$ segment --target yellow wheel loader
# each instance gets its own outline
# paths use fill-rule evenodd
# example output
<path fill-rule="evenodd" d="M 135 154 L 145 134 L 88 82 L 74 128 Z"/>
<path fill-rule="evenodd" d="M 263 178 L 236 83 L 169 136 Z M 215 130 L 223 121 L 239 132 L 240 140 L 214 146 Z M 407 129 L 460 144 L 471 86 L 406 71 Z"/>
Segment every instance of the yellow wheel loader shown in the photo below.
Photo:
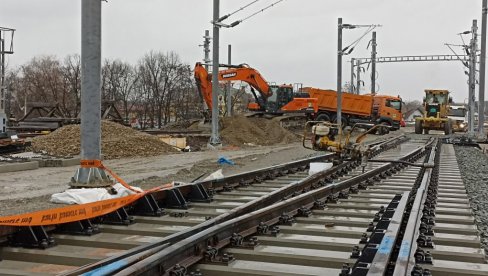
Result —
<path fill-rule="evenodd" d="M 426 97 L 423 100 L 424 109 L 424 113 L 422 117 L 417 117 L 415 121 L 415 134 L 429 134 L 429 130 L 437 130 L 444 131 L 445 134 L 448 135 L 452 133 L 452 121 L 448 118 L 448 114 L 450 109 L 450 105 L 452 102 L 452 98 L 449 97 L 449 90 L 425 90 Z"/>

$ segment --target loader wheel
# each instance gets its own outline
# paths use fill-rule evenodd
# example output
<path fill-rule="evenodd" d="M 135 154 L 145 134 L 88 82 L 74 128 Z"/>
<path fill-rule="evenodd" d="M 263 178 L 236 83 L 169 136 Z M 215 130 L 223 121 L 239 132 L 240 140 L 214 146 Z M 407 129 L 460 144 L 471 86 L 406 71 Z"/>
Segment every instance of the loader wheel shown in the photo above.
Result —
<path fill-rule="evenodd" d="M 422 134 L 422 121 L 418 120 L 416 120 L 415 123 L 415 134 Z"/>
<path fill-rule="evenodd" d="M 449 135 L 452 134 L 452 126 L 451 121 L 447 121 L 445 125 L 444 124 L 444 129 L 445 135 Z"/>

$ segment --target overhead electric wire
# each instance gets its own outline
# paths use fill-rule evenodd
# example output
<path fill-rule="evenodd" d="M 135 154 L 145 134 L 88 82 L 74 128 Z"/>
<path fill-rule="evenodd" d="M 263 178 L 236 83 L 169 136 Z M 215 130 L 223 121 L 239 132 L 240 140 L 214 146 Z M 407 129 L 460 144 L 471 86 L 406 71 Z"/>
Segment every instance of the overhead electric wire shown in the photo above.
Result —
<path fill-rule="evenodd" d="M 233 12 L 223 16 L 218 19 L 218 22 L 221 22 L 226 19 L 240 11 L 241 11 L 250 6 L 253 4 L 254 4 L 259 1 L 261 0 L 255 0 L 246 5 L 242 7 L 241 7 Z"/>
<path fill-rule="evenodd" d="M 365 31 L 366 32 L 357 39 L 344 48 L 343 49 L 343 54 L 346 50 L 350 49 L 348 53 L 346 54 L 350 54 L 354 48 L 358 45 L 362 38 L 363 38 L 369 33 L 377 27 L 373 25 L 374 26 L 369 26 L 369 28 Z"/>
<path fill-rule="evenodd" d="M 240 11 L 241 11 L 250 6 L 253 4 L 254 4 L 259 1 L 261 0 L 256 0 L 254 1 L 253 1 L 246 5 L 231 13 L 228 15 L 230 16 Z"/>
<path fill-rule="evenodd" d="M 242 22 L 249 19 L 262 12 L 263 12 L 268 9 L 285 0 L 279 0 L 277 1 L 254 13 L 238 21 L 241 22 Z"/>

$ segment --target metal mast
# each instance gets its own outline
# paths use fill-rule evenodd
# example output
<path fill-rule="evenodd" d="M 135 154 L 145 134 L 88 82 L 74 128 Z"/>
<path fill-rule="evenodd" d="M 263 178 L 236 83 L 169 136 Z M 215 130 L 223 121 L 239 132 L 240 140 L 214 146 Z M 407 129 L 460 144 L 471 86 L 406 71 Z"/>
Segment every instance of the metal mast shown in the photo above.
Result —
<path fill-rule="evenodd" d="M 113 183 L 108 178 L 104 170 L 94 164 L 101 159 L 101 0 L 82 0 L 81 5 L 81 67 L 81 153 L 82 165 L 75 174 L 70 185 L 73 187 L 94 187 L 107 186 Z"/>
<path fill-rule="evenodd" d="M 205 30 L 204 41 L 203 45 L 204 53 L 204 66 L 207 71 L 208 71 L 209 67 L 208 65 L 210 62 L 211 61 L 210 58 L 209 53 L 210 55 L 210 40 L 211 38 L 209 34 L 209 30 Z"/>
<path fill-rule="evenodd" d="M 231 117 L 232 115 L 232 101 L 231 88 L 231 84 L 230 80 L 227 84 L 227 117 Z M 228 64 L 231 65 L 231 53 L 232 49 L 230 43 L 228 46 Z"/>
<path fill-rule="evenodd" d="M 339 126 L 339 134 L 342 134 L 342 57 L 343 53 L 342 48 L 342 18 L 338 18 L 338 30 L 337 63 L 337 123 Z"/>
<path fill-rule="evenodd" d="M 213 0 L 213 52 L 212 83 L 212 129 L 210 141 L 210 145 L 215 147 L 221 145 L 221 142 L 219 134 L 219 119 L 218 104 L 219 84 L 218 80 L 219 62 L 219 26 L 216 24 L 219 20 L 220 4 L 220 0 Z"/>
<path fill-rule="evenodd" d="M 377 47 L 376 38 L 376 31 L 372 32 L 372 43 L 371 62 L 371 66 L 372 64 L 371 70 L 372 68 L 371 77 L 371 94 L 374 95 L 376 94 L 376 89 L 375 91 L 376 85 L 376 45 Z"/>
<path fill-rule="evenodd" d="M 473 136 L 474 132 L 475 98 L 476 78 L 476 74 L 477 40 L 477 20 L 473 20 L 472 31 L 472 37 L 470 41 L 470 47 L 469 52 L 470 56 L 469 67 L 469 78 L 468 85 L 469 83 L 468 92 L 469 90 L 468 99 L 468 108 L 469 112 L 468 125 L 468 134 Z"/>
<path fill-rule="evenodd" d="M 361 69 L 360 64 L 360 60 L 356 60 L 357 68 L 356 76 L 357 80 L 356 89 L 356 94 L 359 95 L 360 93 L 360 87 L 361 85 L 360 72 L 361 74 L 360 69 Z"/>
<path fill-rule="evenodd" d="M 8 117 L 5 110 L 7 105 L 6 98 L 7 91 L 5 85 L 5 54 L 13 54 L 13 38 L 15 30 L 8 28 L 0 27 L 0 71 L 1 69 L 0 76 L 0 132 L 5 132 L 7 124 Z M 9 32 L 10 34 L 10 45 L 9 49 L 6 49 L 5 45 L 7 38 Z"/>
<path fill-rule="evenodd" d="M 353 94 L 355 93 L 354 84 L 354 69 L 355 59 L 353 58 L 351 58 L 351 65 L 350 80 L 350 84 L 349 91 L 352 95 Z"/>
<path fill-rule="evenodd" d="M 484 137 L 484 127 L 485 97 L 485 85 L 486 55 L 486 38 L 487 16 L 487 0 L 483 0 L 482 4 L 481 41 L 480 63 L 479 90 L 479 94 L 478 117 L 478 130 L 480 137 Z"/>

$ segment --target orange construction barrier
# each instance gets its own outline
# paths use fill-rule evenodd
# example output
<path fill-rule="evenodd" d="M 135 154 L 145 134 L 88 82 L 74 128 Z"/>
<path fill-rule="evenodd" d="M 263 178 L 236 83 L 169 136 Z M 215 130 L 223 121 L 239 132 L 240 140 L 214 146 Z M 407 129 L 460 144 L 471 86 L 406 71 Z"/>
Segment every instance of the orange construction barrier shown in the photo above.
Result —
<path fill-rule="evenodd" d="M 140 193 L 140 191 L 134 189 L 116 174 L 108 168 L 104 166 L 101 160 L 81 160 L 80 164 L 82 168 L 97 168 L 102 169 L 108 172 L 115 180 L 121 184 L 126 188 L 136 193 Z"/>
<path fill-rule="evenodd" d="M 175 186 L 172 184 L 167 184 L 150 189 L 142 192 L 134 189 L 113 172 L 104 166 L 100 160 L 81 160 L 81 167 L 96 167 L 105 170 L 121 184 L 135 193 L 135 194 L 119 198 L 105 200 L 84 204 L 74 205 L 51 209 L 44 210 L 22 214 L 0 217 L 0 226 L 42 226 L 66 223 L 88 219 L 108 214 L 132 203 L 141 198 L 147 194 L 162 190 L 170 189 Z"/>

